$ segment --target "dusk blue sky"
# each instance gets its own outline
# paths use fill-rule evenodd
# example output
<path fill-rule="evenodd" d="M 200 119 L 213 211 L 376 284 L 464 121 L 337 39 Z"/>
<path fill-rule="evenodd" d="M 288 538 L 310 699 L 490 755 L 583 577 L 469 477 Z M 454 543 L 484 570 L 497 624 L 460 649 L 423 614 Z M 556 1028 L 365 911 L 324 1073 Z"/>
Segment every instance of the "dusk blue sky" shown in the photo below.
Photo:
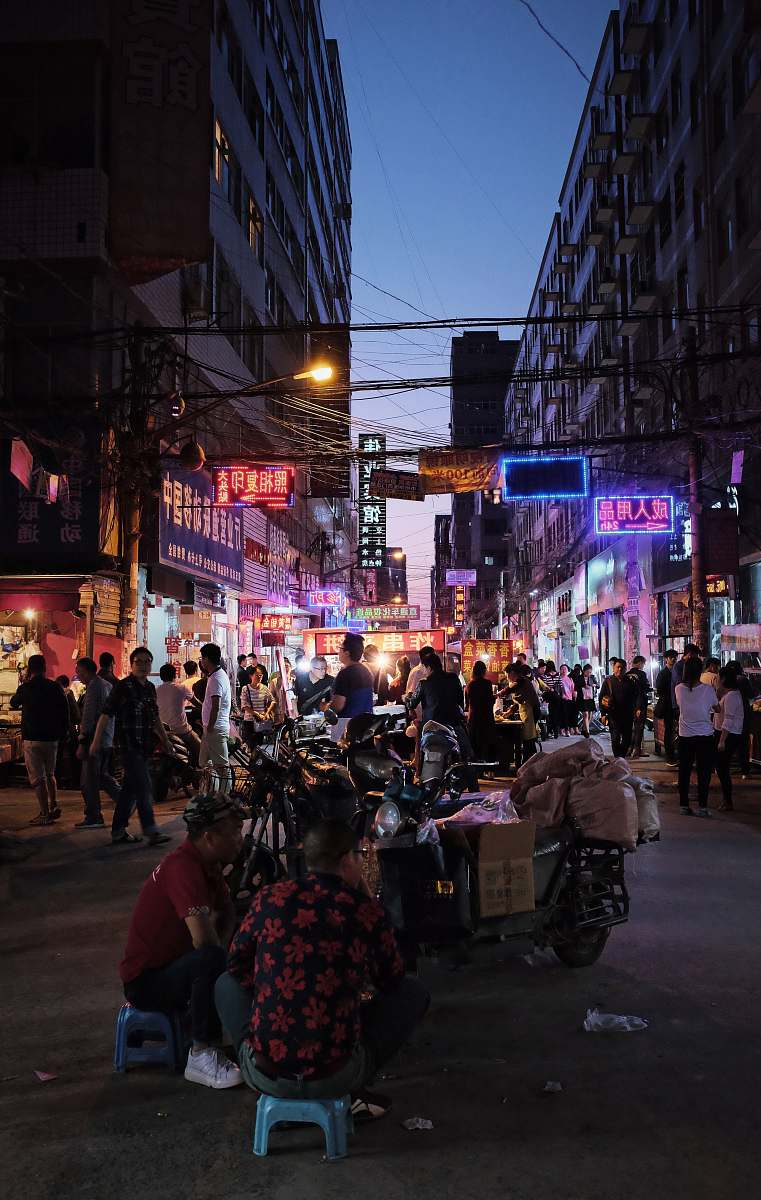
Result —
<path fill-rule="evenodd" d="M 434 317 L 525 315 L 588 85 L 568 58 L 548 39 L 519 0 L 321 0 L 325 31 L 339 42 L 353 149 L 353 271 Z M 448 375 L 449 335 L 409 332 L 353 335 L 353 376 L 360 379 L 401 377 Z M 448 437 L 448 390 L 409 392 L 387 399 L 355 395 L 354 416 L 379 422 L 393 444 L 395 430 L 417 430 L 421 446 Z M 389 502 L 388 545 L 402 545 L 408 553 L 410 600 L 428 609 L 434 511 L 448 511 L 449 499 L 427 499 L 424 504 Z M 537 15 L 590 75 L 611 6 L 610 0 L 531 0 Z M 417 319 L 418 313 L 354 278 L 354 321 Z"/>

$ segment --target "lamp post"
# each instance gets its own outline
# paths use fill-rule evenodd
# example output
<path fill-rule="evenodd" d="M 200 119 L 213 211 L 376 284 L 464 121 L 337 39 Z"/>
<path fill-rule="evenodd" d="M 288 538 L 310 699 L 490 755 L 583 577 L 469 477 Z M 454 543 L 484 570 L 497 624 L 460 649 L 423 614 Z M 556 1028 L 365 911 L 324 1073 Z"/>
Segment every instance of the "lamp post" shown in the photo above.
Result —
<path fill-rule="evenodd" d="M 143 500 L 139 477 L 130 472 L 130 482 L 122 476 L 124 490 L 121 498 L 125 535 L 124 563 L 127 585 L 122 615 L 123 638 L 129 647 L 136 645 L 139 565 L 139 550 L 143 512 Z M 141 457 L 149 448 L 158 449 L 162 440 L 197 418 L 206 415 L 227 401 L 229 396 L 221 396 L 187 416 L 182 413 L 146 436 L 130 439 L 130 457 Z M 137 415 L 137 423 L 145 429 L 145 417 L 144 386 L 146 378 L 145 348 L 142 335 L 135 333 L 130 349 L 133 372 L 130 400 L 131 408 Z M 241 389 L 240 395 L 250 395 L 267 391 L 279 383 L 311 379 L 317 383 L 325 383 L 333 377 L 333 367 L 318 363 L 301 371 L 257 383 Z M 205 459 L 204 452 L 193 436 L 179 456 L 185 456 L 187 468 L 191 470 L 201 470 Z"/>

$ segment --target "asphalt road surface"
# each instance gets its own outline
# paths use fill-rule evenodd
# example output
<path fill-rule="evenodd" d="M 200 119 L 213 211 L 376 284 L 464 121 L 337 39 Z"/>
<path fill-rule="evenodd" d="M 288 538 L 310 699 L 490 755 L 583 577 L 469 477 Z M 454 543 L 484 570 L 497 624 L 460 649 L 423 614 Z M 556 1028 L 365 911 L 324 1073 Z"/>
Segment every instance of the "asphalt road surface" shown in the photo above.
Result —
<path fill-rule="evenodd" d="M 114 1021 L 122 999 L 116 969 L 135 892 L 160 855 L 144 847 L 109 847 L 101 833 L 74 834 L 79 797 L 64 794 L 65 816 L 59 827 L 24 832 L 35 852 L 25 861 L 0 867 L 2 982 L 0 990 L 0 1111 L 3 1193 L 7 1200 L 159 1197 L 163 1200 L 285 1200 L 357 1196 L 521 1200 L 661 1200 L 721 1200 L 760 1194 L 761 1156 L 758 1126 L 761 1056 L 758 1028 L 761 1011 L 761 818 L 757 783 L 738 791 L 739 812 L 707 822 L 680 817 L 673 791 L 661 790 L 664 838 L 627 859 L 632 906 L 630 923 L 615 929 L 599 964 L 573 972 L 549 956 L 528 959 L 492 945 L 459 971 L 444 961 L 426 964 L 422 972 L 434 996 L 429 1018 L 380 1085 L 395 1101 L 391 1115 L 354 1135 L 348 1160 L 328 1165 L 318 1130 L 273 1133 L 266 1160 L 250 1153 L 256 1098 L 244 1088 L 219 1093 L 187 1083 L 163 1068 L 137 1068 L 123 1077 L 111 1073 Z M 601 1035 L 582 1032 L 583 1015 L 595 1004 L 602 1010 L 645 1017 L 650 1027 L 642 1033 Z M 0 791 L 0 824 L 4 833 L 19 830 L 34 808 L 29 791 Z M 429 1118 L 434 1130 L 408 1133 L 400 1123 L 412 1115 Z M 161 823 L 180 840 L 179 804 L 170 806 Z M 643 767 L 663 785 L 670 774 L 652 763 Z M 559 1081 L 562 1092 L 545 1093 L 546 1081 Z M 41 1083 L 35 1070 L 56 1076 Z"/>

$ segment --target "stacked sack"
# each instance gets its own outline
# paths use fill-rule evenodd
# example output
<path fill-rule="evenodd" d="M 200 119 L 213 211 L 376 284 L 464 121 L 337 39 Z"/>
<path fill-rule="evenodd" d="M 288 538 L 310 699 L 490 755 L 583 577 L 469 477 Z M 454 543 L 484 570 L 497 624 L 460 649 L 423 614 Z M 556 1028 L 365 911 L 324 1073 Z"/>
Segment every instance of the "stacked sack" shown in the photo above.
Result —
<path fill-rule="evenodd" d="M 655 840 L 659 835 L 660 823 L 656 798 L 651 783 L 632 775 L 626 762 L 618 758 L 607 758 L 595 739 L 588 739 L 564 747 L 550 754 L 538 753 L 519 769 L 510 796 L 521 818 L 534 820 L 539 827 L 550 828 L 568 819 L 578 825 L 585 836 L 613 842 L 631 850 L 635 849 L 638 841 Z"/>

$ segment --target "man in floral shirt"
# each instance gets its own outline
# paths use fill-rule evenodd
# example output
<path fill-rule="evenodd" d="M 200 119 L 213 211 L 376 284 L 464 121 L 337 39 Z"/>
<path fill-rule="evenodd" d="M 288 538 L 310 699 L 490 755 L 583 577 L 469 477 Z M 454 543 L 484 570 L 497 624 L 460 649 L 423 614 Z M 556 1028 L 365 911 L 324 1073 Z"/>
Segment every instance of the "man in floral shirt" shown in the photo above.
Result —
<path fill-rule="evenodd" d="M 362 881 L 362 857 L 354 831 L 340 821 L 322 821 L 307 833 L 303 845 L 309 874 L 302 880 L 284 880 L 259 892 L 232 943 L 226 973 L 217 980 L 215 999 L 221 1019 L 236 1043 L 243 1078 L 252 1088 L 284 1098 L 320 1098 L 350 1094 L 359 1097 L 378 1069 L 404 1044 L 427 1009 L 430 997 L 419 981 L 405 976 L 394 933 L 381 906 L 368 893 Z M 370 982 L 377 992 L 371 1001 L 360 1004 L 360 994 Z"/>

